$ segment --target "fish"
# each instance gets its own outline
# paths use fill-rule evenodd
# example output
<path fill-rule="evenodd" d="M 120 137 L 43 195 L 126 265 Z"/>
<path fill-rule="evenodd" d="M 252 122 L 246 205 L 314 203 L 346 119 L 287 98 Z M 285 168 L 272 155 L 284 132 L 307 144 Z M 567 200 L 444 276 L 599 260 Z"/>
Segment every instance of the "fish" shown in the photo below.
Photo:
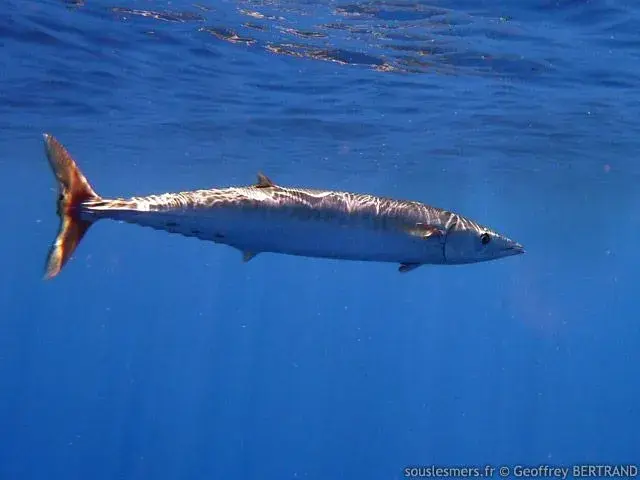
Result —
<path fill-rule="evenodd" d="M 403 274 L 424 265 L 459 265 L 483 262 L 526 253 L 522 245 L 470 219 L 448 210 L 438 208 L 416 201 L 402 200 L 368 194 L 281 186 L 262 173 L 258 173 L 256 183 L 244 186 L 216 188 L 125 198 L 104 198 L 95 191 L 65 147 L 50 134 L 44 133 L 46 156 L 57 182 L 57 212 L 59 219 L 58 232 L 47 256 L 44 278 L 48 280 L 56 277 L 67 263 L 91 226 L 98 221 L 107 219 L 151 228 L 232 247 L 241 252 L 243 261 L 248 262 L 260 254 L 269 253 L 329 259 L 395 263 Z"/>

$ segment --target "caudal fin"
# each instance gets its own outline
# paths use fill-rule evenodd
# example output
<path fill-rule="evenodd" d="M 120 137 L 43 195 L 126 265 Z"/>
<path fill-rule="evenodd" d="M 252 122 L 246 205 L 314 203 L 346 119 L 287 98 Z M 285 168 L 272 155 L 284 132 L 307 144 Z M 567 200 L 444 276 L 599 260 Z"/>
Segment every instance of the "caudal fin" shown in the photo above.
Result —
<path fill-rule="evenodd" d="M 46 268 L 45 279 L 50 279 L 58 275 L 77 247 L 86 232 L 93 222 L 81 219 L 79 212 L 80 205 L 87 200 L 100 199 L 79 169 L 68 151 L 52 136 L 44 133 L 45 148 L 46 154 L 57 181 L 59 194 L 58 198 L 57 211 L 60 221 L 59 231 L 55 240 L 49 251 Z"/>

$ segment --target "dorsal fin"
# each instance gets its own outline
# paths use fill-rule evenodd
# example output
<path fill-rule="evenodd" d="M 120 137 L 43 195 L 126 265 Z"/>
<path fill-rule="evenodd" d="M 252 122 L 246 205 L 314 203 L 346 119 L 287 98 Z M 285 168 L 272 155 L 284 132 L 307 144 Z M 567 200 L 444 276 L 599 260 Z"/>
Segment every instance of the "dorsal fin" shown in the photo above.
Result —
<path fill-rule="evenodd" d="M 258 188 L 266 188 L 275 187 L 275 185 L 267 176 L 260 172 L 257 175 L 258 182 L 255 186 Z"/>

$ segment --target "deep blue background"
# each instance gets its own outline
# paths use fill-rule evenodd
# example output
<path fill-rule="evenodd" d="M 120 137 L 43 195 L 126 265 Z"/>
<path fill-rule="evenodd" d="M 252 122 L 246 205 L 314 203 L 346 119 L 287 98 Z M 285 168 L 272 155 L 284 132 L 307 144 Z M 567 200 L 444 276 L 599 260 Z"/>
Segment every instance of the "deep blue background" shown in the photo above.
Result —
<path fill-rule="evenodd" d="M 639 297 L 640 7 L 620 0 L 548 1 L 319 2 L 163 1 L 82 2 L 3 0 L 0 12 L 0 219 L 0 479 L 368 479 L 401 479 L 406 465 L 640 463 Z M 394 265 L 338 262 L 263 254 L 245 265 L 234 249 L 113 222 L 94 225 L 61 275 L 51 282 L 42 282 L 45 255 L 57 229 L 55 184 L 44 156 L 41 133 L 51 132 L 67 146 L 100 195 L 119 196 L 253 183 L 259 169 L 281 184 L 368 192 L 422 201 L 467 215 L 524 243 L 528 254 L 491 263 L 456 267 L 424 267 L 401 276 Z"/>

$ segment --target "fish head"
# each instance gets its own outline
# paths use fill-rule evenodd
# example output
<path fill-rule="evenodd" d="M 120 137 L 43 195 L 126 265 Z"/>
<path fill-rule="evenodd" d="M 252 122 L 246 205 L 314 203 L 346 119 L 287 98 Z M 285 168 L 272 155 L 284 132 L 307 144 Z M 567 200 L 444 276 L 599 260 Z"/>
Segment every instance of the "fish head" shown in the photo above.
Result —
<path fill-rule="evenodd" d="M 525 253 L 524 247 L 519 243 L 484 226 L 472 221 L 456 215 L 456 217 L 448 229 L 444 248 L 445 264 L 465 264 L 489 261 Z"/>

